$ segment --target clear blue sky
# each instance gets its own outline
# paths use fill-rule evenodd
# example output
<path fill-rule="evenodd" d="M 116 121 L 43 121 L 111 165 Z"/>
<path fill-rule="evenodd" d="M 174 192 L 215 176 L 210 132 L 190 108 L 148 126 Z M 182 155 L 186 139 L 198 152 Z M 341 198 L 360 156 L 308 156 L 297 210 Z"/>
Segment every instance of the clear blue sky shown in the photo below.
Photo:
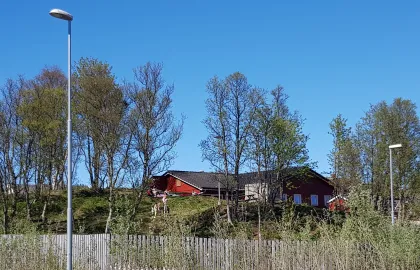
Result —
<path fill-rule="evenodd" d="M 330 120 L 341 112 L 353 126 L 370 106 L 382 100 L 390 102 L 396 97 L 410 99 L 420 106 L 420 1 L 342 1 L 332 0 L 314 1 L 229 1 L 225 0 L 169 1 L 50 1 L 16 0 L 2 2 L 0 13 L 0 83 L 21 73 L 31 78 L 46 65 L 57 65 L 66 70 L 67 34 L 66 23 L 48 16 L 50 8 L 61 8 L 73 14 L 73 61 L 85 56 L 96 57 L 111 64 L 119 80 L 132 78 L 132 68 L 149 61 L 163 62 L 165 67 L 164 74 L 167 81 L 175 84 L 174 103 L 174 113 L 179 117 L 183 112 L 187 117 L 183 137 L 177 147 L 178 156 L 172 168 L 183 170 L 209 170 L 209 165 L 201 160 L 201 153 L 198 147 L 200 140 L 206 137 L 206 131 L 201 122 L 206 114 L 204 104 L 206 98 L 205 85 L 208 79 L 215 75 L 223 77 L 236 71 L 244 73 L 252 84 L 269 89 L 279 84 L 283 85 L 290 97 L 289 105 L 293 110 L 297 110 L 306 118 L 304 132 L 310 136 L 308 144 L 311 159 L 318 162 L 318 172 L 325 172 L 329 169 L 327 155 L 332 146 L 332 139 L 328 133 Z"/>

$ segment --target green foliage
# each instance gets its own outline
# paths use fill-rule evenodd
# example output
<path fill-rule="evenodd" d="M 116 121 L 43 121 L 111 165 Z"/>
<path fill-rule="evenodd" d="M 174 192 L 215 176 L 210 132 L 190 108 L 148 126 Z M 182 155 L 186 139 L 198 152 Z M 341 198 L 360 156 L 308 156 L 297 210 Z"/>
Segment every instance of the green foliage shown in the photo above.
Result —
<path fill-rule="evenodd" d="M 74 212 L 74 217 L 78 219 L 80 218 L 84 218 L 91 217 L 95 215 L 100 216 L 102 216 L 107 212 L 108 208 L 107 201 L 102 197 L 92 197 L 88 198 L 86 196 L 83 200 L 79 198 L 74 198 L 73 203 L 77 206 Z"/>
<path fill-rule="evenodd" d="M 349 196 L 348 205 L 350 209 L 350 213 L 343 225 L 341 233 L 343 238 L 353 241 L 365 241 L 371 239 L 376 239 L 380 236 L 385 235 L 385 231 L 389 225 L 390 221 L 386 221 L 382 215 L 374 209 L 371 199 L 370 191 L 362 186 L 360 185 L 352 189 Z"/>
<path fill-rule="evenodd" d="M 277 159 L 277 163 L 280 165 L 279 167 L 283 168 L 290 165 L 288 164 L 303 165 L 309 160 L 308 153 L 306 148 L 306 144 L 308 137 L 302 133 L 302 123 L 296 120 L 290 119 L 284 119 L 275 117 L 272 121 L 271 131 L 269 137 L 272 142 L 272 150 Z"/>
<path fill-rule="evenodd" d="M 255 119 L 255 123 L 250 127 L 251 135 L 248 139 L 247 152 L 251 171 L 258 172 L 256 180 L 267 184 L 269 192 L 268 197 L 269 202 L 274 205 L 275 198 L 282 194 L 283 190 L 287 184 L 285 172 L 289 172 L 289 169 L 293 167 L 311 167 L 315 165 L 310 160 L 306 146 L 309 137 L 303 133 L 303 119 L 297 112 L 291 113 L 286 103 L 288 97 L 285 93 L 283 88 L 279 86 L 271 91 L 272 97 L 272 101 L 270 105 L 265 99 L 260 106 L 256 109 Z"/>
<path fill-rule="evenodd" d="M 417 198 L 420 176 L 420 124 L 418 116 L 416 113 L 416 106 L 412 101 L 398 98 L 390 104 L 383 102 L 371 106 L 370 110 L 366 114 L 357 125 L 357 140 L 358 146 L 361 151 L 361 157 L 363 168 L 363 180 L 371 184 L 373 196 L 376 196 L 376 204 L 380 198 L 389 198 L 389 151 L 388 146 L 392 144 L 400 143 L 404 146 L 399 149 L 394 149 L 393 153 L 394 159 L 394 185 L 396 197 L 404 201 L 409 200 L 412 204 L 417 202 L 412 198 Z M 408 217 L 408 209 L 402 208 L 400 212 L 400 217 L 404 218 Z M 387 210 L 387 204 L 377 205 L 379 209 Z"/>
<path fill-rule="evenodd" d="M 340 114 L 330 122 L 330 133 L 333 138 L 333 148 L 328 156 L 329 162 L 331 168 L 332 178 L 335 188 L 335 193 L 339 195 L 343 195 L 347 194 L 350 188 L 361 182 L 361 168 L 360 151 L 356 147 L 356 139 L 350 127 L 347 127 L 347 119 L 343 118 L 341 114 Z"/>
<path fill-rule="evenodd" d="M 230 225 L 227 221 L 227 220 L 221 217 L 219 209 L 214 212 L 214 220 L 210 230 L 214 238 L 215 237 L 221 239 L 225 239 L 229 237 L 229 229 Z"/>
<path fill-rule="evenodd" d="M 83 142 L 83 152 L 86 162 L 86 168 L 90 176 L 91 186 L 95 189 L 103 188 L 104 186 L 114 188 L 119 179 L 114 179 L 114 172 L 113 168 L 117 154 L 122 148 L 120 144 L 123 136 L 128 128 L 122 124 L 126 111 L 126 106 L 122 89 L 115 81 L 115 76 L 112 72 L 112 68 L 108 63 L 92 58 L 81 58 L 77 64 L 73 73 L 74 79 L 74 110 L 76 115 L 75 120 L 75 130 L 80 141 Z"/>
<path fill-rule="evenodd" d="M 416 112 L 417 106 L 410 100 L 405 100 L 397 97 L 390 105 L 384 101 L 374 104 L 370 108 L 357 124 L 354 132 L 347 125 L 347 120 L 340 114 L 330 122 L 331 133 L 333 137 L 333 148 L 329 156 L 329 160 L 332 171 L 333 180 L 338 194 L 347 194 L 350 188 L 360 182 L 368 183 L 374 200 L 374 206 L 385 213 L 390 207 L 389 201 L 390 191 L 390 154 L 389 145 L 400 143 L 403 147 L 393 150 L 394 197 L 401 202 L 398 212 L 399 219 L 411 219 L 419 217 L 417 209 L 419 200 L 418 193 L 420 185 L 420 121 Z"/>

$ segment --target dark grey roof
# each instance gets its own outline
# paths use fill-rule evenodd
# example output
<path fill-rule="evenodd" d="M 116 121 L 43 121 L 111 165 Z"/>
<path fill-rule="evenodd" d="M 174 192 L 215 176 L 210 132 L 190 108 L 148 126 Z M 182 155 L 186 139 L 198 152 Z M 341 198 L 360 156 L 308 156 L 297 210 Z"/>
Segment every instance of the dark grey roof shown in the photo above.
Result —
<path fill-rule="evenodd" d="M 200 172 L 186 171 L 170 170 L 163 175 L 171 175 L 199 189 L 213 188 L 217 188 L 220 181 L 222 187 L 224 187 L 224 182 L 225 177 L 223 173 Z"/>
<path fill-rule="evenodd" d="M 280 177 L 286 180 L 291 178 L 300 179 L 307 179 L 309 175 L 311 177 L 315 177 L 328 183 L 332 183 L 329 179 L 323 176 L 312 169 L 311 168 L 302 166 L 303 167 L 294 167 L 286 168 L 280 171 Z M 258 179 L 258 172 L 246 172 L 248 173 L 243 173 L 239 175 L 241 181 L 245 183 L 255 183 Z M 276 178 L 277 172 L 273 171 L 262 171 L 260 177 L 263 179 L 272 179 Z"/>
<path fill-rule="evenodd" d="M 201 172 L 188 171 L 170 170 L 163 175 L 171 175 L 201 190 L 205 189 L 214 188 L 218 188 L 218 182 L 220 182 L 222 188 L 225 188 L 228 183 L 231 188 L 234 188 L 233 183 L 234 183 L 232 175 L 228 176 L 228 181 L 223 173 L 206 172 L 201 171 Z M 287 179 L 291 177 L 299 178 L 301 177 L 306 178 L 306 176 L 311 175 L 316 177 L 330 184 L 332 183 L 328 179 L 309 168 L 305 167 L 294 167 L 292 168 L 286 169 L 281 172 L 281 176 Z M 239 188 L 244 189 L 246 184 L 256 183 L 258 180 L 258 174 L 255 172 L 251 172 L 247 173 L 242 173 L 238 176 Z M 263 174 L 269 174 L 271 178 L 275 177 L 273 172 L 263 172 Z"/>

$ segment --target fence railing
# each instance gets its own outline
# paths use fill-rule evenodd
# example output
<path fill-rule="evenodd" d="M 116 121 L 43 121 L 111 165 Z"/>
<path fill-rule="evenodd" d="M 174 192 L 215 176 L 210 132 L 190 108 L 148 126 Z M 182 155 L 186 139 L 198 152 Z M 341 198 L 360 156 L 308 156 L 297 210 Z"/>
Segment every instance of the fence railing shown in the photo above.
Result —
<path fill-rule="evenodd" d="M 146 236 L 142 235 L 114 236 L 103 234 L 73 236 L 73 261 L 74 269 L 183 269 L 224 269 L 228 270 L 239 269 L 371 269 L 394 269 L 395 264 L 386 261 L 375 249 L 367 245 L 359 245 L 343 242 L 287 241 L 269 240 L 222 239 L 172 236 Z M 0 269 L 65 269 L 66 261 L 66 235 L 23 236 L 19 235 L 2 235 L 0 239 Z M 398 269 L 417 269 L 418 262 L 399 262 Z"/>

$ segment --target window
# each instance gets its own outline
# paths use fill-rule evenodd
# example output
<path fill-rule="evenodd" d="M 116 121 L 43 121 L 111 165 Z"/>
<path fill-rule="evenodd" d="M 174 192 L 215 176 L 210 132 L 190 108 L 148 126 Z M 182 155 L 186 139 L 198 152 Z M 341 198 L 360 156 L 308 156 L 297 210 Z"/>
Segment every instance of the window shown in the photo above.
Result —
<path fill-rule="evenodd" d="M 331 200 L 332 196 L 330 195 L 324 195 L 324 205 L 327 206 L 328 206 L 328 201 Z"/>
<path fill-rule="evenodd" d="M 176 179 L 176 186 L 179 187 L 181 186 L 181 181 L 178 179 Z"/>
<path fill-rule="evenodd" d="M 311 205 L 314 206 L 318 206 L 318 195 L 311 195 L 310 199 L 311 197 Z"/>
<path fill-rule="evenodd" d="M 294 196 L 294 203 L 297 204 L 301 204 L 302 203 L 301 198 L 301 194 L 296 194 L 292 195 Z"/>
<path fill-rule="evenodd" d="M 287 194 L 283 193 L 282 195 L 282 199 L 283 201 L 287 201 Z"/>

